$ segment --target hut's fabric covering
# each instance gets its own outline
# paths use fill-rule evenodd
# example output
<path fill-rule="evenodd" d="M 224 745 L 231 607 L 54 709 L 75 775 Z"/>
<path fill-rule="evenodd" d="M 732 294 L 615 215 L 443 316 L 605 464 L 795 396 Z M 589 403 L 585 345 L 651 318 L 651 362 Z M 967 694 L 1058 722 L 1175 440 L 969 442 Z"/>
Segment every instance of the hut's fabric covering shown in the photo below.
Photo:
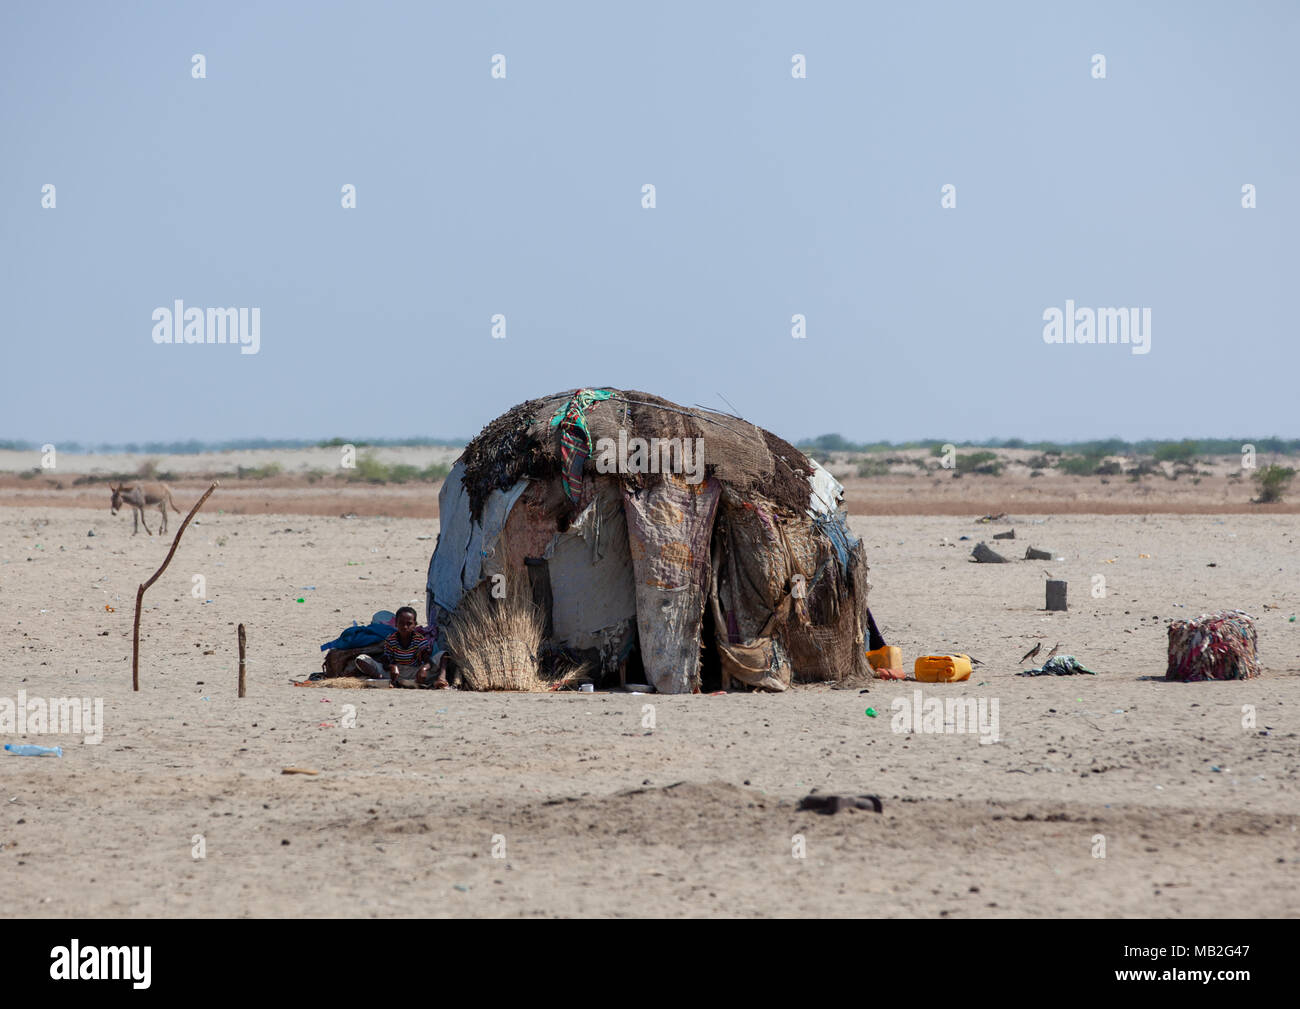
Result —
<path fill-rule="evenodd" d="M 557 509 L 567 511 L 567 503 L 557 481 L 528 481 L 528 487 L 515 503 L 490 555 L 483 560 L 482 577 L 489 578 L 501 572 L 511 576 L 523 570 L 527 558 L 543 558 L 557 535 Z"/>
<path fill-rule="evenodd" d="M 510 511 L 495 538 L 485 531 L 479 539 L 487 545 L 476 570 L 479 581 L 502 574 L 511 579 L 524 577 L 528 561 L 541 561 L 549 589 L 546 594 L 551 643 L 595 663 L 602 672 L 614 672 L 635 646 L 637 634 L 635 589 L 619 481 L 608 478 L 586 479 L 582 486 L 579 511 L 562 532 L 557 529 L 557 517 L 568 509 L 558 481 L 525 481 L 527 488 L 517 496 L 492 492 L 483 519 L 488 524 L 499 507 L 492 502 L 501 495 L 501 506 L 511 502 Z M 452 612 L 460 599 L 455 590 L 467 591 L 473 587 L 447 574 L 449 586 L 431 589 L 434 601 L 445 611 Z M 472 571 L 467 557 L 461 578 Z M 433 568 L 443 575 L 444 563 L 438 562 Z M 444 539 L 440 537 L 435 557 L 442 551 Z M 454 573 L 454 563 L 445 566 Z"/>
<path fill-rule="evenodd" d="M 721 485 L 713 478 L 694 485 L 674 476 L 638 491 L 624 486 L 623 497 L 635 583 L 637 617 L 642 661 L 648 681 L 661 693 L 688 693 L 699 686 L 700 638 L 709 570 L 709 546 Z"/>
<path fill-rule="evenodd" d="M 1168 630 L 1168 663 L 1166 679 L 1187 682 L 1246 679 L 1259 676 L 1261 671 L 1257 656 L 1257 637 L 1253 618 L 1239 609 L 1199 615 L 1196 619 L 1172 621 Z"/>
<path fill-rule="evenodd" d="M 813 519 L 813 527 L 828 539 L 834 551 L 842 573 L 848 569 L 850 556 L 858 541 L 848 528 L 846 519 L 843 512 L 819 513 Z"/>
<path fill-rule="evenodd" d="M 427 586 L 432 602 L 448 611 L 453 611 L 464 593 L 477 585 L 481 579 L 483 559 L 495 549 L 497 540 L 515 503 L 528 487 L 527 480 L 521 480 L 505 491 L 495 490 L 489 494 L 479 520 L 472 516 L 467 492 L 460 478 L 464 472 L 463 461 L 458 461 L 444 482 L 439 498 L 440 524 L 439 538 L 429 568 Z"/>
<path fill-rule="evenodd" d="M 803 597 L 793 599 L 793 616 L 786 626 L 786 636 L 795 677 L 800 680 L 836 680 L 851 674 L 870 675 L 863 631 L 867 624 L 867 588 L 865 552 L 860 542 L 853 540 L 847 554 L 847 564 L 841 563 L 836 544 L 820 532 L 818 524 L 805 516 L 790 520 L 784 534 L 792 559 L 792 569 L 804 579 Z"/>
<path fill-rule="evenodd" d="M 593 654 L 602 671 L 612 671 L 626 658 L 637 637 L 637 597 L 626 522 L 619 483 L 611 479 L 588 481 L 587 504 L 563 533 L 555 533 L 544 554 L 550 581 L 552 604 L 553 640 L 573 652 Z"/>
<path fill-rule="evenodd" d="M 844 494 L 844 488 L 830 473 L 814 460 L 808 460 L 813 471 L 807 479 L 812 489 L 809 506 L 809 510 L 814 514 L 832 513 L 838 510 Z"/>
<path fill-rule="evenodd" d="M 777 636 L 790 616 L 792 599 L 787 554 L 774 510 L 768 501 L 742 499 L 729 490 L 724 490 L 713 541 L 710 601 L 718 652 L 723 672 L 744 683 L 769 690 L 785 690 L 793 677 L 785 644 Z"/>
<path fill-rule="evenodd" d="M 807 514 L 793 515 L 760 498 L 742 496 L 728 489 L 723 494 L 713 540 L 713 616 L 723 670 L 741 681 L 768 689 L 783 689 L 792 681 L 836 680 L 852 673 L 867 674 L 864 628 L 868 627 L 865 552 L 848 530 L 841 513 L 810 518 Z"/>

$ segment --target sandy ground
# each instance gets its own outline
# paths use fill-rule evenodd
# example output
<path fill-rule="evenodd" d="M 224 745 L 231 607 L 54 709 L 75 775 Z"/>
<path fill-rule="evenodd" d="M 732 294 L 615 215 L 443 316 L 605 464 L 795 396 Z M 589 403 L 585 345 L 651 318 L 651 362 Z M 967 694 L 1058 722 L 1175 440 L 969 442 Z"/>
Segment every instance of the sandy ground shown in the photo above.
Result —
<path fill-rule="evenodd" d="M 20 916 L 615 916 L 1294 916 L 1300 905 L 1300 811 L 1296 762 L 1300 696 L 1300 536 L 1290 515 L 1157 516 L 1015 515 L 1014 557 L 1032 543 L 1063 559 L 992 566 L 967 563 L 970 546 L 1009 525 L 979 526 L 972 516 L 855 518 L 872 560 L 872 607 L 886 635 L 907 657 L 959 648 L 983 661 L 968 685 L 920 685 L 924 695 L 998 700 L 1000 741 L 982 746 L 979 735 L 892 732 L 892 705 L 919 685 L 876 681 L 868 694 L 816 685 L 778 696 L 484 695 L 454 692 L 295 689 L 288 682 L 320 667 L 318 644 L 372 611 L 422 597 L 435 520 L 230 514 L 218 491 L 145 601 L 141 692 L 130 692 L 131 612 L 136 586 L 157 568 L 169 544 L 130 533 L 130 518 L 49 503 L 0 509 L 0 613 L 8 646 L 0 696 L 103 698 L 103 742 L 41 735 L 27 741 L 65 746 L 62 760 L 1 756 L 0 870 L 11 913 Z M 1236 606 L 1257 615 L 1264 677 L 1248 682 L 1182 685 L 1162 683 L 1167 619 Z M 1017 659 L 1036 639 L 1077 655 L 1100 675 L 1055 680 L 1016 677 Z M 884 812 L 799 813 L 796 800 L 812 791 L 881 796 Z M 249 627 L 249 697 L 236 699 L 235 624 Z M 1043 612 L 1045 569 L 1070 582 L 1070 612 Z M 282 775 L 290 765 L 320 770 L 318 776 Z"/>

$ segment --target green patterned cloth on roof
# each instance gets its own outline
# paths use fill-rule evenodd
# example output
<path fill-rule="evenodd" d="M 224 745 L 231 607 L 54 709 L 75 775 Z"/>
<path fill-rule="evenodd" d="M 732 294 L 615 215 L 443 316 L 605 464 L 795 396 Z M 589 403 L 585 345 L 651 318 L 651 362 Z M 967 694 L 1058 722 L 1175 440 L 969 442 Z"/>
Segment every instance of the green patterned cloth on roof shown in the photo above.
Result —
<path fill-rule="evenodd" d="M 550 423 L 550 427 L 560 429 L 561 480 L 563 489 L 567 497 L 576 505 L 581 494 L 583 469 L 592 449 L 591 437 L 584 412 L 595 403 L 613 398 L 613 390 L 582 389 L 575 393 L 566 404 L 557 410 Z"/>

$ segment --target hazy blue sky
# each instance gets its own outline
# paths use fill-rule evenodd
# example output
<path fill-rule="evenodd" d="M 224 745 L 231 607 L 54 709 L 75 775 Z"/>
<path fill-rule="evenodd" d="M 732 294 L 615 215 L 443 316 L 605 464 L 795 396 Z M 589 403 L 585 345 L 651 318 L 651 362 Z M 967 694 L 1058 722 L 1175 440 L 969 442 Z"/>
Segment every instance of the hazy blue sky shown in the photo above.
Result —
<path fill-rule="evenodd" d="M 520 399 L 577 385 L 613 384 L 720 407 L 723 394 L 744 415 L 793 439 L 836 430 L 853 439 L 1158 437 L 1299 434 L 1297 320 L 1300 3 L 302 3 L 5 3 L 0 8 L 0 284 L 5 310 L 0 436 L 41 442 L 469 434 Z M 154 344 L 152 312 L 180 298 L 190 307 L 260 307 L 261 349 Z M 1151 348 L 1045 344 L 1043 311 L 1078 304 L 1151 308 Z M 957 186 L 957 209 L 940 208 L 942 185 Z M 339 206 L 344 183 L 357 186 L 357 209 Z M 493 314 L 507 316 L 507 339 L 491 339 Z M 793 314 L 807 316 L 807 339 L 791 339 Z M 641 208 L 642 184 L 657 186 L 657 208 Z M 791 77 L 792 54 L 806 55 L 807 79 Z M 493 54 L 506 55 L 506 80 L 490 77 Z M 206 56 L 206 80 L 191 77 L 192 54 Z M 1245 183 L 1257 186 L 1257 209 L 1241 207 Z M 56 185 L 57 208 L 41 208 L 44 184 Z M 1091 76 L 1094 53 L 1106 56 L 1106 79 Z"/>

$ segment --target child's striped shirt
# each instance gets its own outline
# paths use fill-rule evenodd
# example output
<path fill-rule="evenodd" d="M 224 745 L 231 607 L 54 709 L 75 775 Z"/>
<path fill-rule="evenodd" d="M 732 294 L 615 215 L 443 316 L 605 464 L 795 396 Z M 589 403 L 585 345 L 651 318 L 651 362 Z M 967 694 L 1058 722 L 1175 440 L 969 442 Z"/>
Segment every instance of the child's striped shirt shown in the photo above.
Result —
<path fill-rule="evenodd" d="M 417 627 L 412 633 L 409 644 L 405 646 L 401 644 L 397 632 L 393 632 L 384 640 L 384 666 L 392 665 L 403 666 L 419 664 L 421 653 L 429 653 L 431 645 L 431 638 Z"/>

